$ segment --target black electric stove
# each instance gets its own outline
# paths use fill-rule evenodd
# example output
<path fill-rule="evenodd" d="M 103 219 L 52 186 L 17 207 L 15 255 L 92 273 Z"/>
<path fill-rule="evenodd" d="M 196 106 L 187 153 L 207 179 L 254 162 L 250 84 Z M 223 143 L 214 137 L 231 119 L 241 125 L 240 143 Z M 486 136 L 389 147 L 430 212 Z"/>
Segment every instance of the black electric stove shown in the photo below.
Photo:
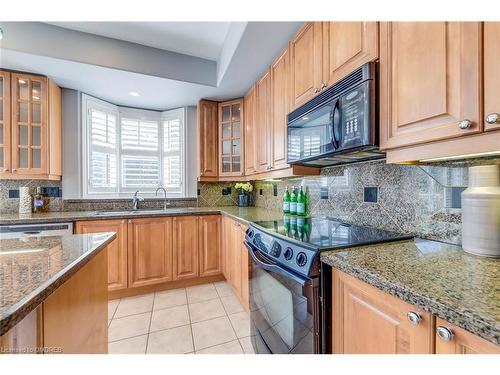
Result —
<path fill-rule="evenodd" d="M 329 293 L 321 284 L 330 284 L 329 278 L 324 276 L 328 271 L 321 272 L 319 256 L 321 251 L 411 238 L 411 236 L 389 231 L 349 224 L 330 218 L 309 218 L 286 215 L 280 220 L 256 222 L 250 225 L 246 233 L 245 243 L 252 261 L 249 276 L 251 315 L 254 348 L 257 353 L 328 353 L 324 332 L 330 329 L 330 324 L 323 318 L 329 315 L 328 308 Z"/>

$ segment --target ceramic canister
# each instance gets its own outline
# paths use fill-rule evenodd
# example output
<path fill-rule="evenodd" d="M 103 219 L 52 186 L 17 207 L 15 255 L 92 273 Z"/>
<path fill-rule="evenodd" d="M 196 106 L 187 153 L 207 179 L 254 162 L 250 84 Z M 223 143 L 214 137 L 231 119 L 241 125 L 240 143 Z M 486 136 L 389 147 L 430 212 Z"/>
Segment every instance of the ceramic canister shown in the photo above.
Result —
<path fill-rule="evenodd" d="M 19 187 L 19 213 L 25 214 L 27 213 L 31 213 L 32 211 L 32 198 L 30 194 L 29 187 Z"/>
<path fill-rule="evenodd" d="M 465 251 L 472 254 L 489 257 L 500 257 L 500 170 L 498 165 L 489 165 L 485 166 L 477 166 L 469 168 L 469 186 L 462 194 L 462 246 Z"/>

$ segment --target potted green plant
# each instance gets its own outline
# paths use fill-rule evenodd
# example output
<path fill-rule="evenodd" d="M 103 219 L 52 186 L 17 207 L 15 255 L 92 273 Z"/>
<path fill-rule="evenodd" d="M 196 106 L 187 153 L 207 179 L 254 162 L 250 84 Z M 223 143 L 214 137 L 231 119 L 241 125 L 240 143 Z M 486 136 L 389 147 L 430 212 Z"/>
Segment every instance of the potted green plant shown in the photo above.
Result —
<path fill-rule="evenodd" d="M 244 183 L 236 183 L 234 188 L 240 191 L 240 193 L 238 197 L 238 206 L 242 207 L 246 207 L 249 206 L 249 194 L 253 191 L 253 187 L 251 183 L 248 182 Z"/>

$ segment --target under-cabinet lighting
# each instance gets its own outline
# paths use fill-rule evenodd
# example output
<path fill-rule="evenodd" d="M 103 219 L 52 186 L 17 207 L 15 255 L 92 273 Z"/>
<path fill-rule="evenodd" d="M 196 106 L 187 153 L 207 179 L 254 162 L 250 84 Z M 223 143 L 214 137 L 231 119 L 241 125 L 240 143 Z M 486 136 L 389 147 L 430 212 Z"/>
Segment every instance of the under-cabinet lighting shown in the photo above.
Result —
<path fill-rule="evenodd" d="M 422 159 L 419 161 L 424 162 L 442 161 L 451 160 L 462 159 L 489 156 L 499 155 L 500 157 L 500 150 L 496 151 L 494 151 L 481 153 L 469 154 L 460 155 L 445 157 Z"/>
<path fill-rule="evenodd" d="M 130 94 L 129 95 L 136 97 L 139 96 L 139 93 L 132 91 L 128 93 Z"/>

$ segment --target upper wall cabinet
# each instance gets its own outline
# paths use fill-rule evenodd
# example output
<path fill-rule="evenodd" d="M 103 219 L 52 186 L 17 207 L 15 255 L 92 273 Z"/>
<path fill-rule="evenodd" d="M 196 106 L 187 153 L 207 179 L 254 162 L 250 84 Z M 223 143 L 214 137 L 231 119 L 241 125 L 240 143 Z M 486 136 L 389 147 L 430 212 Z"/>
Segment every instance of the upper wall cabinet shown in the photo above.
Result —
<path fill-rule="evenodd" d="M 218 151 L 218 103 L 216 102 L 205 100 L 201 100 L 198 104 L 197 112 L 198 120 L 197 122 L 198 126 L 198 135 L 199 157 L 198 161 L 199 167 L 199 180 L 216 180 L 218 176 L 218 162 L 219 158 Z"/>
<path fill-rule="evenodd" d="M 271 84 L 272 124 L 271 161 L 273 169 L 279 169 L 288 167 L 287 161 L 287 115 L 289 111 L 290 93 L 289 85 L 290 81 L 289 76 L 289 51 L 287 47 L 271 65 Z"/>
<path fill-rule="evenodd" d="M 244 121 L 245 144 L 244 151 L 245 175 L 251 175 L 257 172 L 256 159 L 256 140 L 257 136 L 256 131 L 256 123 L 257 125 L 256 116 L 257 116 L 256 109 L 256 90 L 254 84 L 244 97 L 245 116 Z"/>
<path fill-rule="evenodd" d="M 323 81 L 328 87 L 350 73 L 358 67 L 366 63 L 378 59 L 378 22 L 323 22 L 323 47 L 324 59 L 323 63 L 324 69 Z"/>
<path fill-rule="evenodd" d="M 243 115 L 244 117 L 243 104 L 243 99 L 239 99 L 219 104 L 219 176 L 243 176 L 243 172 L 244 138 L 243 132 L 244 126 Z"/>
<path fill-rule="evenodd" d="M 380 27 L 380 147 L 385 150 L 405 146 L 468 135 L 482 131 L 481 110 L 481 24 L 476 22 L 382 22 Z"/>
<path fill-rule="evenodd" d="M 11 166 L 11 131 L 10 98 L 10 73 L 4 71 L 0 71 L 0 177 L 10 174 Z"/>
<path fill-rule="evenodd" d="M 500 72 L 499 68 L 500 54 L 500 22 L 485 22 L 484 25 L 484 117 L 484 127 L 486 131 L 500 129 L 500 95 L 497 93 L 500 86 Z"/>
<path fill-rule="evenodd" d="M 292 109 L 304 103 L 316 95 L 324 85 L 322 77 L 323 73 L 323 32 L 322 23 L 318 22 L 307 22 L 290 42 L 290 54 L 291 62 L 290 67 L 291 105 Z"/>
<path fill-rule="evenodd" d="M 0 98 L 3 108 L 0 108 L 1 116 L 0 123 L 2 136 L 0 142 L 2 156 L 0 160 L 2 178 L 17 179 L 60 179 L 62 172 L 62 144 L 61 105 L 61 92 L 59 87 L 45 77 L 41 76 L 22 73 L 11 73 L 2 71 L 0 75 L 1 83 Z"/>
<path fill-rule="evenodd" d="M 272 129 L 271 131 L 272 117 L 271 88 L 271 74 L 269 68 L 260 79 L 256 82 L 256 111 L 257 115 L 256 134 L 255 140 L 256 144 L 256 154 L 257 168 L 258 172 L 264 172 L 268 171 L 272 168 L 271 163 L 271 141 Z"/>

